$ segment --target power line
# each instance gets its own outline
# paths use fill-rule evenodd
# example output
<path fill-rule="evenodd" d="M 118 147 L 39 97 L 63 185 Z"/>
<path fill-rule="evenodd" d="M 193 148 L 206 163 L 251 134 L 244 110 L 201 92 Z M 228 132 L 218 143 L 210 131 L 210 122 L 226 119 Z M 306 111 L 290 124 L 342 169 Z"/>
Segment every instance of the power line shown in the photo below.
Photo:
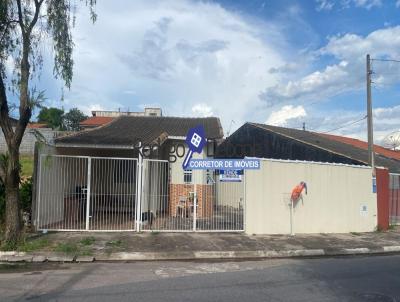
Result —
<path fill-rule="evenodd" d="M 314 135 L 323 134 L 327 134 L 340 129 L 353 125 L 362 121 L 366 119 L 367 117 L 367 115 L 366 115 L 361 118 L 356 120 L 349 121 L 341 126 L 337 127 L 334 128 L 323 132 L 319 132 L 315 130 L 311 131 L 305 131 L 304 135 L 299 137 L 295 137 L 295 139 L 300 140 L 305 138 L 310 137 Z M 296 130 L 298 130 L 297 128 Z"/>
<path fill-rule="evenodd" d="M 393 62 L 400 63 L 400 60 L 390 59 L 375 59 L 371 58 L 371 61 L 375 61 L 388 62 Z"/>
<path fill-rule="evenodd" d="M 323 132 L 318 132 L 321 134 L 325 134 L 341 129 L 352 125 L 362 121 L 366 119 L 367 117 L 367 115 L 365 115 L 365 116 L 357 120 L 353 121 L 351 121 L 339 127 Z"/>

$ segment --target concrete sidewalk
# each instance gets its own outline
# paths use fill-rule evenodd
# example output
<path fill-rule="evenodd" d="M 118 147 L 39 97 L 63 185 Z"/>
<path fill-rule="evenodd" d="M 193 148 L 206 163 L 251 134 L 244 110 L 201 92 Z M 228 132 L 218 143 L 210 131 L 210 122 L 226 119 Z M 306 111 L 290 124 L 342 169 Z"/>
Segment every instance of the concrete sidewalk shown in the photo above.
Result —
<path fill-rule="evenodd" d="M 66 232 L 32 235 L 25 246 L 20 251 L 0 252 L 0 261 L 14 262 L 19 261 L 33 262 L 54 261 L 68 262 L 73 261 L 81 262 L 96 261 L 176 260 L 213 259 L 240 259 L 326 256 L 392 253 L 400 253 L 400 228 L 384 232 L 339 234 L 314 234 L 290 236 L 286 235 L 265 235 L 250 236 L 238 233 L 104 233 Z"/>

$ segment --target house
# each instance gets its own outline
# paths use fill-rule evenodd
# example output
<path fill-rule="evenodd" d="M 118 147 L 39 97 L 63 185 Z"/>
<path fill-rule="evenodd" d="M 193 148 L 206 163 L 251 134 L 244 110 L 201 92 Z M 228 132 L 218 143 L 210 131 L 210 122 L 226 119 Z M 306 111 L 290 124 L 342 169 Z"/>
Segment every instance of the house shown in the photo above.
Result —
<path fill-rule="evenodd" d="M 114 119 L 113 117 L 101 116 L 93 116 L 86 119 L 79 123 L 81 129 L 84 130 L 91 129 L 102 126 L 109 123 L 110 122 Z"/>
<path fill-rule="evenodd" d="M 354 139 L 289 128 L 280 127 L 263 124 L 253 123 L 245 123 L 223 142 L 217 149 L 217 156 L 222 157 L 226 156 L 241 157 L 248 156 L 255 157 L 276 159 L 299 160 L 319 162 L 339 163 L 357 165 L 368 165 L 368 149 L 365 143 Z M 391 173 L 400 173 L 400 153 L 375 145 L 375 162 L 376 166 L 388 168 Z"/>
<path fill-rule="evenodd" d="M 125 111 L 117 110 L 119 111 L 110 111 L 98 110 L 92 111 L 92 116 L 97 117 L 113 117 L 113 118 L 121 116 L 162 116 L 162 112 L 161 108 L 155 107 L 146 107 L 145 106 L 144 111 L 139 112 Z"/>
<path fill-rule="evenodd" d="M 373 231 L 377 223 L 377 194 L 372 191 L 371 181 L 372 169 L 358 159 L 312 145 L 287 135 L 272 133 L 257 125 L 246 124 L 221 144 L 223 133 L 219 118 L 194 118 L 155 116 L 120 116 L 105 125 L 56 139 L 54 145 L 41 148 L 36 171 L 35 219 L 34 224 L 38 230 L 87 231 L 107 231 L 240 232 L 253 234 L 295 233 L 354 232 Z M 188 130 L 199 125 L 204 127 L 207 144 L 200 154 L 194 153 L 193 158 L 215 157 L 214 150 L 227 157 L 256 156 L 260 158 L 260 170 L 247 170 L 230 181 L 226 181 L 229 177 L 218 170 L 183 170 L 182 164 L 189 150 L 185 142 Z M 302 196 L 301 201 L 293 205 L 290 193 L 293 187 L 304 180 L 310 188 L 307 195 Z M 340 188 L 334 195 L 331 190 L 332 186 Z M 304 156 L 303 162 L 295 158 L 300 155 Z M 264 159 L 273 156 L 284 159 Z M 296 216 L 293 228 L 292 214 Z M 308 152 L 315 157 L 306 157 Z"/>
<path fill-rule="evenodd" d="M 152 116 L 129 116 L 123 115 L 102 126 L 55 139 L 54 146 L 40 149 L 42 153 L 39 171 L 40 177 L 38 203 L 40 214 L 38 227 L 50 229 L 131 230 L 135 228 L 135 223 L 149 221 L 149 225 L 140 225 L 142 230 L 148 228 L 165 230 L 201 228 L 209 228 L 213 226 L 205 219 L 211 217 L 214 210 L 212 203 L 214 196 L 214 189 L 210 182 L 215 176 L 211 172 L 183 170 L 182 163 L 188 151 L 185 141 L 187 132 L 192 128 L 199 125 L 203 125 L 208 144 L 201 154 L 194 154 L 194 158 L 204 158 L 212 155 L 213 145 L 219 143 L 223 137 L 223 131 L 219 119 L 215 117 L 199 118 Z M 194 191 L 197 195 L 197 205 L 193 204 Z M 85 213 L 90 213 L 90 224 Z M 194 215 L 198 221 L 193 221 Z"/>

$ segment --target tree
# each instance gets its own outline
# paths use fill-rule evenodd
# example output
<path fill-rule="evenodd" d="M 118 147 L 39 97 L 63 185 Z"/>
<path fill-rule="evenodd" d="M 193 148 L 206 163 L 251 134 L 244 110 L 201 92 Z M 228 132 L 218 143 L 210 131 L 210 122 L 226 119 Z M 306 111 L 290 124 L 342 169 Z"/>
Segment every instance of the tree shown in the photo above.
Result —
<path fill-rule="evenodd" d="M 74 23 L 75 2 L 70 0 L 0 0 L 0 125 L 6 141 L 8 151 L 6 155 L 1 157 L 0 166 L 0 177 L 4 184 L 6 195 L 6 206 L 5 241 L 9 244 L 14 244 L 20 239 L 21 229 L 21 218 L 19 196 L 20 171 L 19 158 L 19 147 L 27 125 L 31 117 L 33 108 L 42 96 L 42 92 L 38 93 L 31 83 L 33 77 L 39 75 L 42 62 L 42 49 L 41 44 L 51 41 L 53 45 L 54 63 L 53 71 L 55 76 L 63 80 L 68 89 L 72 81 L 73 71 L 73 60 L 72 56 L 73 44 L 71 29 Z M 10 117 L 10 108 L 15 107 L 19 108 L 19 118 L 16 127 L 12 127 Z M 93 23 L 96 18 L 94 8 L 96 0 L 84 0 L 90 10 Z M 15 106 L 9 99 L 9 94 L 13 94 L 19 99 Z M 11 63 L 13 71 L 8 67 Z"/>
<path fill-rule="evenodd" d="M 63 109 L 53 108 L 54 107 L 49 108 L 43 107 L 39 113 L 38 116 L 38 122 L 47 124 L 47 126 L 53 129 L 63 130 L 64 126 L 64 111 Z"/>
<path fill-rule="evenodd" d="M 72 131 L 76 131 L 80 130 L 80 122 L 88 118 L 84 113 L 77 108 L 73 108 L 69 110 L 69 112 L 64 115 L 64 124 L 67 129 L 68 130 Z"/>

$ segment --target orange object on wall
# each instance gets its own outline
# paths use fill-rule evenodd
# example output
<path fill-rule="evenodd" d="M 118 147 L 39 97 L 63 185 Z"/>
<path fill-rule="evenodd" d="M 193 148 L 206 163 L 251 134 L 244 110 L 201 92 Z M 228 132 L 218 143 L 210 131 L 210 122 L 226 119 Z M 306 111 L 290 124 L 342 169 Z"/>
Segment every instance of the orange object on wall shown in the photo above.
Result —
<path fill-rule="evenodd" d="M 291 201 L 293 202 L 297 201 L 300 197 L 302 193 L 302 192 L 305 188 L 305 192 L 307 195 L 307 187 L 306 183 L 302 181 L 302 182 L 293 189 L 291 195 Z"/>

